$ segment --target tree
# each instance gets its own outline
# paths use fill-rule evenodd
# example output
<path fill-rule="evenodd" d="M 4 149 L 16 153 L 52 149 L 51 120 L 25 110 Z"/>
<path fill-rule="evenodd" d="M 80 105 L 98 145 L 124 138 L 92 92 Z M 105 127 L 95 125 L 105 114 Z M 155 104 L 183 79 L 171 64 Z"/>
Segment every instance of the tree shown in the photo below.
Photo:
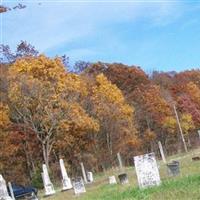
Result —
<path fill-rule="evenodd" d="M 59 58 L 54 59 L 50 59 L 42 55 L 38 57 L 28 57 L 23 59 L 19 59 L 13 64 L 9 70 L 10 80 L 9 95 L 10 107 L 12 115 L 11 117 L 13 122 L 20 124 L 24 124 L 35 133 L 42 148 L 44 162 L 49 167 L 49 160 L 52 149 L 55 145 L 56 139 L 61 134 L 65 134 L 69 138 L 71 134 L 84 133 L 90 130 L 98 130 L 98 123 L 87 114 L 78 102 L 81 96 L 86 94 L 86 89 L 77 75 L 66 73 L 65 69 Z"/>
<path fill-rule="evenodd" d="M 92 112 L 95 117 L 99 120 L 100 124 L 100 130 L 98 135 L 96 135 L 95 151 L 97 156 L 105 166 L 109 166 L 113 161 L 115 156 L 118 152 L 122 153 L 127 160 L 130 155 L 130 150 L 132 155 L 134 154 L 134 150 L 138 147 L 139 141 L 137 138 L 137 131 L 135 126 L 134 117 L 134 108 L 127 104 L 123 95 L 116 85 L 112 84 L 102 73 L 96 76 L 94 84 L 91 90 L 91 96 Z"/>
<path fill-rule="evenodd" d="M 17 46 L 17 48 L 15 52 L 12 52 L 9 46 L 7 45 L 1 44 L 0 47 L 0 51 L 1 55 L 0 60 L 4 63 L 8 63 L 6 64 L 13 63 L 18 59 L 24 57 L 35 57 L 37 56 L 39 52 L 35 49 L 35 47 L 25 41 L 21 41 Z"/>

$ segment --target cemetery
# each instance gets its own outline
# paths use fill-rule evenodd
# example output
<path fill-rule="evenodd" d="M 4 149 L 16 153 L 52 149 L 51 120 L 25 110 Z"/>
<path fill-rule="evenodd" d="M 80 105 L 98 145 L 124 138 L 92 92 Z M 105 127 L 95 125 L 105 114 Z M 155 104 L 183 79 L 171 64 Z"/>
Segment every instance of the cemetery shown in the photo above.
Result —
<path fill-rule="evenodd" d="M 177 164 L 176 162 L 180 163 L 178 174 L 175 170 L 175 174 L 171 174 L 167 165 L 161 160 L 157 160 L 158 169 L 154 164 L 154 158 L 150 153 L 151 164 L 142 162 L 141 159 L 143 158 L 138 158 L 139 164 L 138 162 L 139 173 L 141 173 L 144 168 L 140 168 L 140 165 L 145 165 L 149 171 L 147 172 L 146 177 L 151 173 L 149 184 L 153 184 L 156 186 L 144 188 L 139 187 L 140 182 L 138 182 L 137 173 L 135 167 L 131 166 L 124 169 L 128 177 L 128 182 L 121 184 L 120 180 L 117 176 L 121 174 L 120 165 L 118 168 L 106 172 L 101 174 L 94 175 L 94 182 L 91 184 L 85 184 L 86 192 L 78 196 L 78 199 L 85 200 L 133 200 L 148 199 L 152 200 L 169 199 L 169 200 L 174 199 L 180 200 L 185 199 L 189 199 L 188 194 L 192 195 L 192 199 L 198 199 L 200 196 L 200 161 L 194 162 L 192 158 L 195 156 L 200 154 L 200 149 L 196 149 L 191 152 L 188 152 L 188 154 L 184 154 L 184 153 L 166 158 L 167 163 Z M 77 199 L 77 195 L 75 195 L 73 190 L 70 190 L 65 193 L 58 192 L 55 196 L 50 196 L 47 200 L 54 200 Z M 111 184 L 109 183 L 111 177 L 115 177 L 117 183 Z M 150 177 L 146 178 L 144 175 L 140 180 L 142 185 L 143 178 L 147 180 Z M 154 171 L 147 167 L 155 167 Z M 110 176 L 114 174 L 116 176 Z"/>
<path fill-rule="evenodd" d="M 168 157 L 165 157 L 165 160 L 161 160 L 162 156 L 157 160 L 154 153 L 152 153 L 136 156 L 133 159 L 134 166 L 127 167 L 123 166 L 123 160 L 118 152 L 117 156 L 119 165 L 114 168 L 99 174 L 94 174 L 91 172 L 86 171 L 83 161 L 80 165 L 82 174 L 79 176 L 74 178 L 70 178 L 67 173 L 63 158 L 59 161 L 62 179 L 59 183 L 53 183 L 51 182 L 47 168 L 44 163 L 42 167 L 43 170 L 41 174 L 44 186 L 44 190 L 40 190 L 37 197 L 27 198 L 34 200 L 42 199 L 51 200 L 69 200 L 78 198 L 82 200 L 88 200 L 93 199 L 102 200 L 107 199 L 109 200 L 114 199 L 118 200 L 139 199 L 162 199 L 161 197 L 164 193 L 166 199 L 182 199 L 186 198 L 189 192 L 193 195 L 194 199 L 198 199 L 200 190 L 198 186 L 200 183 L 200 160 L 195 159 L 200 153 L 200 149 L 196 149 L 186 154 L 184 153 Z M 0 200 L 15 200 L 11 187 L 4 179 L 1 174 L 0 179 Z"/>
<path fill-rule="evenodd" d="M 0 8 L 1 24 L 0 34 L 1 38 L 0 47 L 0 200 L 188 200 L 200 200 L 200 61 L 199 57 L 200 47 L 200 1 L 156 0 L 45 0 L 1 0 Z"/>

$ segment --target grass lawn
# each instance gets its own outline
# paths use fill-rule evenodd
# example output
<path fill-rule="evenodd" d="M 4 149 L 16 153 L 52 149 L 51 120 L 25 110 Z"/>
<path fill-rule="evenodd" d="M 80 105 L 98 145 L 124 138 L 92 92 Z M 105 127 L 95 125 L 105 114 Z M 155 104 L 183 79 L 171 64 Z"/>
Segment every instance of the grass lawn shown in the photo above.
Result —
<path fill-rule="evenodd" d="M 59 192 L 58 188 L 56 195 L 46 198 L 42 198 L 42 192 L 41 195 L 41 199 L 52 200 L 71 200 L 75 199 L 86 200 L 187 200 L 200 200 L 200 161 L 192 161 L 192 157 L 200 154 L 200 148 L 187 154 L 183 154 L 174 156 L 168 158 L 168 161 L 175 159 L 180 161 L 180 168 L 181 172 L 179 176 L 175 177 L 169 177 L 167 173 L 167 168 L 162 162 L 158 162 L 160 174 L 162 181 L 161 186 L 140 190 L 137 185 L 137 178 L 133 167 L 126 168 L 125 170 L 128 175 L 130 185 L 108 185 L 108 176 L 114 174 L 116 175 L 120 173 L 117 169 L 115 170 L 109 171 L 104 174 L 98 174 L 95 178 L 95 183 L 90 184 L 86 185 L 87 192 L 79 196 L 75 196 L 72 190 L 65 192 Z"/>

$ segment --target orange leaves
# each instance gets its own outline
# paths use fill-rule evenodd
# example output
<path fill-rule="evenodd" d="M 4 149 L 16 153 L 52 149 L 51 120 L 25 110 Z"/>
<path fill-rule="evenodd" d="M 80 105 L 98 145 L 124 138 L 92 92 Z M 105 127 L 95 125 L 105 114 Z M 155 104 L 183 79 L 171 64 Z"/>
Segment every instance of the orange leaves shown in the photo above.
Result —
<path fill-rule="evenodd" d="M 42 55 L 34 58 L 33 57 L 17 60 L 11 67 L 9 71 L 10 77 L 10 81 L 9 98 L 11 107 L 13 108 L 12 113 L 12 117 L 17 121 L 24 124 L 36 134 L 38 141 L 43 147 L 42 149 L 45 162 L 48 162 L 50 153 L 53 147 L 54 148 L 60 149 L 61 146 L 53 144 L 55 143 L 62 144 L 66 148 L 76 143 L 77 138 L 84 140 L 85 135 L 89 132 L 97 132 L 99 129 L 98 121 L 88 115 L 81 105 L 82 98 L 86 97 L 88 92 L 86 83 L 78 75 L 66 72 L 61 62 L 58 58 L 54 59 L 50 59 Z"/>
<path fill-rule="evenodd" d="M 192 82 L 189 82 L 186 86 L 185 90 L 189 95 L 193 101 L 194 102 L 198 105 L 199 105 L 199 109 L 200 107 L 200 89 L 197 85 Z"/>
<path fill-rule="evenodd" d="M 141 89 L 137 89 L 135 92 L 136 100 L 141 106 L 142 104 L 142 109 L 148 114 L 149 118 L 149 120 L 153 120 L 155 122 L 161 125 L 163 120 L 166 118 L 164 117 L 171 115 L 171 111 L 169 106 L 166 100 L 162 97 L 160 89 L 160 87 L 155 85 L 148 85 L 148 86 Z"/>
<path fill-rule="evenodd" d="M 147 142 L 154 141 L 156 138 L 156 134 L 152 131 L 150 129 L 146 129 L 145 134 L 144 132 L 144 137 Z"/>
<path fill-rule="evenodd" d="M 69 114 L 70 112 L 69 120 L 68 122 L 72 125 L 73 123 L 73 129 L 75 129 L 77 131 L 84 131 L 91 130 L 98 131 L 99 127 L 99 126 L 98 122 L 89 116 L 81 106 L 77 103 L 73 103 L 69 105 Z"/>

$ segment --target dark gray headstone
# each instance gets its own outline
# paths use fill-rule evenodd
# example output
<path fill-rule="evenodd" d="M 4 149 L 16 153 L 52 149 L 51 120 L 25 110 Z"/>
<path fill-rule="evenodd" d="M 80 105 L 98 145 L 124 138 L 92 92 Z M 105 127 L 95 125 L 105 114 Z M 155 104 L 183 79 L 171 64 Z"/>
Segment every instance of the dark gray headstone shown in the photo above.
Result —
<path fill-rule="evenodd" d="M 177 161 L 172 161 L 172 162 L 167 164 L 168 170 L 168 174 L 171 176 L 176 176 L 180 174 L 180 169 L 179 162 Z"/>
<path fill-rule="evenodd" d="M 121 173 L 123 174 L 119 174 L 118 177 L 121 184 L 128 184 L 129 183 L 127 174 L 125 173 Z"/>

